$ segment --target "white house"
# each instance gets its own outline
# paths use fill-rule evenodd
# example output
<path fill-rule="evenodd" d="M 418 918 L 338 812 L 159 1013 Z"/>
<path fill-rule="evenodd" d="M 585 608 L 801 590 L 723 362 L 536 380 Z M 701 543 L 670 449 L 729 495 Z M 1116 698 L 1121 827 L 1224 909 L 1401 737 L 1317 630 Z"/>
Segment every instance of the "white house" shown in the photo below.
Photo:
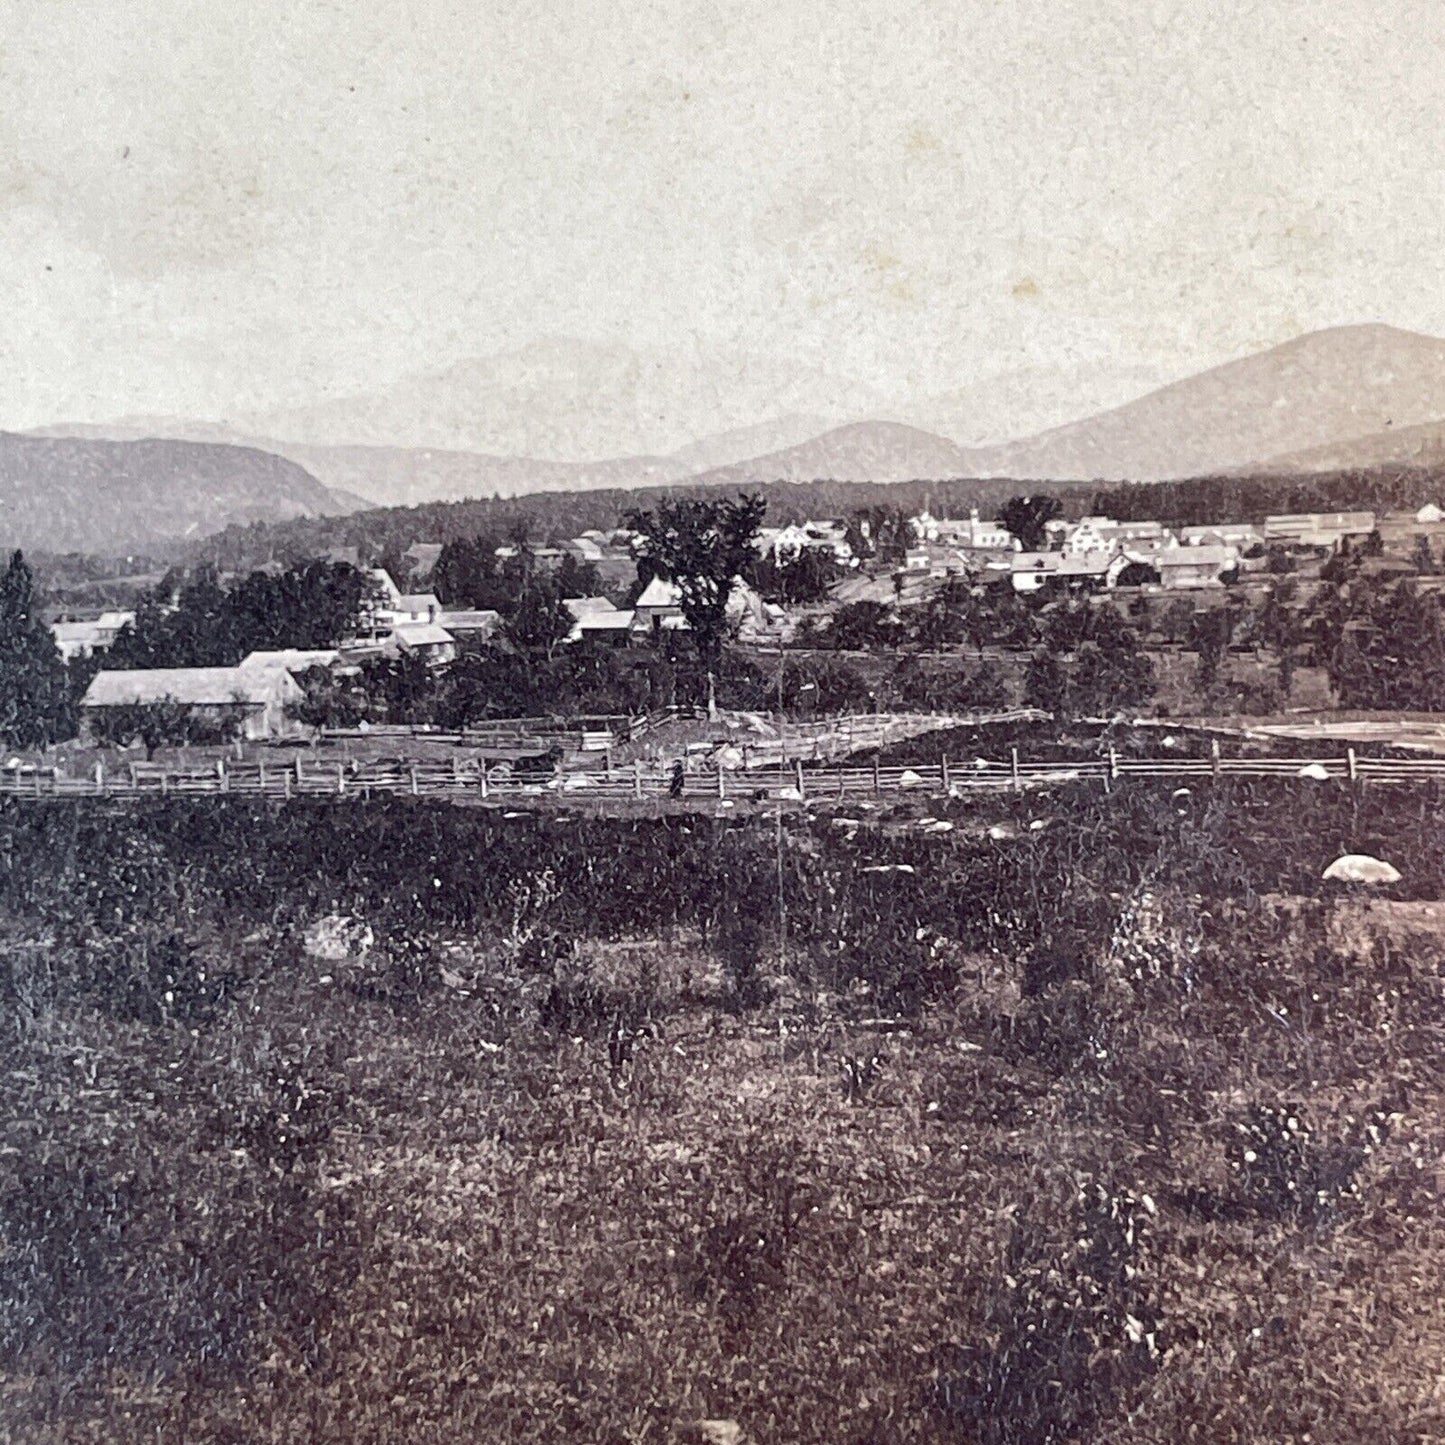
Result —
<path fill-rule="evenodd" d="M 393 625 L 387 644 L 388 649 L 401 654 L 420 657 L 431 667 L 445 666 L 456 658 L 458 649 L 454 636 L 435 621 L 407 621 Z"/>
<path fill-rule="evenodd" d="M 632 628 L 634 634 L 688 629 L 688 624 L 682 612 L 680 590 L 675 583 L 655 576 L 635 601 Z M 763 620 L 762 604 L 758 594 L 740 578 L 735 578 L 726 605 L 726 617 L 730 624 L 737 626 L 760 624 Z"/>
<path fill-rule="evenodd" d="M 73 622 L 58 622 L 51 625 L 51 631 L 62 660 L 67 663 L 77 658 L 83 658 L 108 650 L 121 630 L 126 626 L 134 623 L 136 615 L 134 611 L 109 611 L 92 620 Z"/>
<path fill-rule="evenodd" d="M 972 508 L 967 519 L 935 518 L 926 510 L 910 520 L 910 527 L 921 542 L 937 543 L 967 551 L 1009 552 L 1019 550 L 1020 545 L 1012 533 L 998 522 L 981 520 L 978 508 Z"/>

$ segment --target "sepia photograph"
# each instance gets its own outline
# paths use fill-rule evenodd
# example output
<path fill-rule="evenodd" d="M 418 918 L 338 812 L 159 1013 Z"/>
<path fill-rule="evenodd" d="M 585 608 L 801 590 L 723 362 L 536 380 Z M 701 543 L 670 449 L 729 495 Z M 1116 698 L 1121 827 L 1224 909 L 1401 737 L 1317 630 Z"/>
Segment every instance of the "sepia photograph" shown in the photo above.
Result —
<path fill-rule="evenodd" d="M 1441 0 L 641 0 L 623 8 L 559 0 L 0 0 L 0 1445 L 1432 1445 L 1445 1435 L 1445 13 Z"/>

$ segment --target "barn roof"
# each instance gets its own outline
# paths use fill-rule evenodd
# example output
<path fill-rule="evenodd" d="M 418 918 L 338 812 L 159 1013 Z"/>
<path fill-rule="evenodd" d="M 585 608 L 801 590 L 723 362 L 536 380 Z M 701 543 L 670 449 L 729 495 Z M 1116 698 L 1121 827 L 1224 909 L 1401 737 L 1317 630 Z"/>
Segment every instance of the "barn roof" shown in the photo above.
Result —
<path fill-rule="evenodd" d="M 171 701 L 190 706 L 247 704 L 255 706 L 302 697 L 301 690 L 285 669 L 246 669 L 242 667 L 208 667 L 164 669 L 102 670 L 96 674 L 82 700 L 82 707 L 111 706 Z"/>

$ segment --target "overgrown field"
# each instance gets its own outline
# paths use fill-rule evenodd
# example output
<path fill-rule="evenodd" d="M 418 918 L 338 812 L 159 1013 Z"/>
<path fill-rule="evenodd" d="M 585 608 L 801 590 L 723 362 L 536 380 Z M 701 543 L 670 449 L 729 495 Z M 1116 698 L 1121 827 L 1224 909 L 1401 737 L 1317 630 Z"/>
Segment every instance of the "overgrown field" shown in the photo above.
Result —
<path fill-rule="evenodd" d="M 563 819 L 397 802 L 264 805 L 174 798 L 126 810 L 64 804 L 0 808 L 0 1438 L 13 1441 L 662 1442 L 701 1438 L 698 1421 L 732 1420 L 756 1443 L 1426 1441 L 1444 1437 L 1445 1111 L 1445 836 L 1437 791 L 1274 787 L 1171 792 L 1143 786 L 929 807 L 786 816 Z M 1402 869 L 1403 883 L 1368 898 L 1329 890 L 1319 872 L 1342 851 L 1377 853 Z M 316 922 L 349 918 L 345 956 L 317 957 Z"/>

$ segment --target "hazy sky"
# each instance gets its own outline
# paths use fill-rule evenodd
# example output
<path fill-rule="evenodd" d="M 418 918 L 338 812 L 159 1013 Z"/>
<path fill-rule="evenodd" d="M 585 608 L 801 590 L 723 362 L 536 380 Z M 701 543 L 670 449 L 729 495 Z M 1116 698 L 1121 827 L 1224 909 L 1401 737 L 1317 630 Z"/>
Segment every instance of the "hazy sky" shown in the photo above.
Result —
<path fill-rule="evenodd" d="M 719 0 L 714 3 L 472 0 L 14 0 L 0 4 L 0 427 L 139 414 L 240 418 L 386 388 L 403 377 L 564 337 L 628 348 L 687 375 L 694 394 L 652 424 L 658 448 L 765 411 L 748 374 L 798 369 L 788 406 L 838 416 L 868 396 L 901 413 L 929 396 L 974 386 L 979 436 L 1026 428 L 1051 408 L 1077 413 L 1319 326 L 1369 320 L 1445 334 L 1445 5 L 1436 0 Z M 584 408 L 555 448 L 583 456 L 615 441 Z M 565 369 L 568 347 L 549 346 L 536 365 Z"/>

